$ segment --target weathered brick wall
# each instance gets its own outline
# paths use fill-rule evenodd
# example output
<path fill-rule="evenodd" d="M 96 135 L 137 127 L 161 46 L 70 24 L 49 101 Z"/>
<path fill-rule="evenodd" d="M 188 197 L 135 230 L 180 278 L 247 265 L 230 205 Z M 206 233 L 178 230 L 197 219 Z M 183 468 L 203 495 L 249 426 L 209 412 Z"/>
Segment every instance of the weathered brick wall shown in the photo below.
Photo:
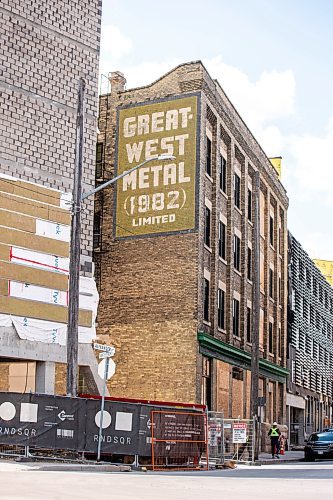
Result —
<path fill-rule="evenodd" d="M 2 0 L 0 8 L 0 29 L 1 33 L 0 58 L 3 63 L 0 75 L 0 105 L 2 116 L 0 123 L 0 172 L 65 191 L 72 191 L 75 148 L 75 137 L 77 86 L 80 76 L 86 79 L 84 171 L 84 188 L 91 189 L 94 184 L 94 173 L 96 130 L 98 65 L 101 10 L 101 0 L 83 0 L 79 2 L 72 0 Z M 93 200 L 88 200 L 82 216 L 82 267 L 86 274 L 92 274 L 92 234 Z"/>
<path fill-rule="evenodd" d="M 196 311 L 195 298 L 197 290 L 196 265 L 197 248 L 195 235 L 187 235 L 184 237 L 174 236 L 124 241 L 112 244 L 111 251 L 102 256 L 102 275 L 98 324 L 99 339 L 116 346 L 116 355 L 114 359 L 117 365 L 116 375 L 110 381 L 110 391 L 113 396 L 195 402 L 195 368 L 197 351 L 196 340 Z"/>
<path fill-rule="evenodd" d="M 222 91 L 210 77 L 200 63 L 183 64 L 147 87 L 122 91 L 123 78 L 114 74 L 111 94 L 100 99 L 99 128 L 101 132 L 98 140 L 105 143 L 104 181 L 113 175 L 116 131 L 115 124 L 117 106 L 202 90 L 201 107 L 199 202 L 199 229 L 197 234 L 138 239 L 129 241 L 115 241 L 112 236 L 114 207 L 112 189 L 105 190 L 96 198 L 96 209 L 101 215 L 101 245 L 96 255 L 96 263 L 99 270 L 100 302 L 98 318 L 98 333 L 103 341 L 114 343 L 117 347 L 116 362 L 118 371 L 110 383 L 111 392 L 115 395 L 201 402 L 201 362 L 195 332 L 203 331 L 239 348 L 250 351 L 251 347 L 246 340 L 246 310 L 248 302 L 252 300 L 252 285 L 247 279 L 247 245 L 253 243 L 253 226 L 247 221 L 247 189 L 253 180 L 255 170 L 259 169 L 268 207 L 271 199 L 276 207 L 276 220 L 280 209 L 283 222 L 282 237 L 285 241 L 287 197 L 269 161 Z M 268 340 L 265 334 L 262 356 L 279 364 L 285 364 L 285 327 L 286 247 L 279 256 L 276 250 L 269 249 L 268 230 L 269 210 L 264 213 L 265 236 L 262 247 L 266 253 L 265 268 L 265 288 L 262 300 L 267 311 L 264 328 L 266 333 L 269 316 L 273 315 L 276 325 L 281 322 L 282 334 L 282 358 L 277 353 L 278 341 L 275 329 L 274 359 L 268 354 Z M 229 413 L 249 411 L 249 397 L 250 377 L 245 374 L 246 382 L 242 384 L 242 396 L 232 404 L 230 388 L 225 386 L 226 374 L 218 374 L 213 364 L 213 393 L 214 409 L 219 410 L 228 406 Z M 280 308 L 276 298 L 274 303 L 267 298 L 269 262 L 274 262 L 276 270 L 280 265 L 283 282 L 283 295 Z M 219 330 L 217 324 L 217 289 L 220 281 L 226 286 L 226 331 Z M 227 260 L 222 262 L 218 255 L 218 225 L 220 213 L 227 218 Z M 209 272 L 211 281 L 210 322 L 203 322 L 203 279 L 205 270 Z M 227 152 L 227 193 L 223 194 L 219 188 L 219 156 L 220 146 Z M 212 204 L 211 248 L 207 249 L 204 245 L 205 198 Z M 234 337 L 232 329 L 232 301 L 235 293 L 239 294 L 241 303 L 239 337 Z M 241 232 L 241 273 L 235 272 L 233 266 L 233 235 L 235 230 Z M 241 171 L 241 210 L 235 210 L 233 196 L 233 177 L 236 167 Z M 206 128 L 212 136 L 212 179 L 205 174 Z M 224 382 L 220 395 L 217 379 Z M 276 290 L 278 285 L 276 272 L 274 284 Z M 175 331 L 184 333 L 176 337 Z M 185 262 L 178 255 L 186 256 Z"/>

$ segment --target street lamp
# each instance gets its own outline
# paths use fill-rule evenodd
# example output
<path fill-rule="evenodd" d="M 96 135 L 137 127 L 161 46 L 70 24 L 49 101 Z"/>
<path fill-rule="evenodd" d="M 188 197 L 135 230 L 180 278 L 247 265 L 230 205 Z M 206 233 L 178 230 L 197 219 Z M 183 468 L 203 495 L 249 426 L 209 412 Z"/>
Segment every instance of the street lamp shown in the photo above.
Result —
<path fill-rule="evenodd" d="M 68 307 L 67 340 L 67 395 L 74 397 L 77 395 L 77 378 L 78 356 L 78 325 L 79 303 L 79 287 L 80 265 L 81 202 L 87 198 L 116 182 L 120 179 L 143 166 L 147 163 L 153 161 L 175 160 L 175 156 L 167 154 L 162 154 L 151 157 L 145 160 L 141 163 L 122 173 L 110 180 L 102 184 L 93 190 L 83 195 L 82 194 L 82 145 L 77 147 L 78 155 L 74 178 L 72 220 L 70 251 L 69 282 Z M 83 133 L 79 131 L 77 135 L 83 142 Z M 78 111 L 78 123 L 83 114 Z M 83 131 L 83 118 L 81 125 Z M 80 122 L 76 127 L 80 128 Z"/>

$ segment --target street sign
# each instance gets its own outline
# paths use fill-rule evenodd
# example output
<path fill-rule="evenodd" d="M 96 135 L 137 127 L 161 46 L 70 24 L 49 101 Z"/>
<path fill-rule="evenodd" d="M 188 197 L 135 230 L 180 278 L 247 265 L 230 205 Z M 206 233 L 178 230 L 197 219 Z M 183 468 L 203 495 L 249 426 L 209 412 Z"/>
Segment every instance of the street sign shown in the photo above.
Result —
<path fill-rule="evenodd" d="M 115 349 L 113 346 L 103 345 L 105 344 L 94 343 L 93 347 L 94 347 L 95 350 L 98 350 L 103 352 L 110 353 L 111 355 L 111 356 L 115 354 Z"/>
<path fill-rule="evenodd" d="M 233 426 L 233 443 L 246 443 L 247 433 L 247 424 L 245 423 L 234 423 Z"/>
<path fill-rule="evenodd" d="M 110 358 L 104 358 L 98 365 L 98 372 L 99 376 L 103 379 L 105 379 L 105 375 L 106 375 L 106 380 L 108 380 L 114 375 L 116 367 L 115 362 Z M 107 372 L 105 373 L 105 364 L 108 360 L 108 363 Z"/>
<path fill-rule="evenodd" d="M 112 357 L 114 353 L 106 352 L 102 352 L 100 353 L 99 354 L 99 359 L 111 358 Z"/>

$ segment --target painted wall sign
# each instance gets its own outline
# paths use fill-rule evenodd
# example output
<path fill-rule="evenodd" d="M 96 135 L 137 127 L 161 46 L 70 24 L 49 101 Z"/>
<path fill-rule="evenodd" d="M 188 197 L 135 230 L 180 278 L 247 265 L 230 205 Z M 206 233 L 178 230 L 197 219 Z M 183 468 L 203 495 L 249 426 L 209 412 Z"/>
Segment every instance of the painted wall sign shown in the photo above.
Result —
<path fill-rule="evenodd" d="M 117 174 L 130 169 L 147 159 L 160 154 L 174 155 L 177 159 L 164 161 L 152 161 L 117 182 L 116 191 L 116 222 L 115 233 L 116 237 L 128 237 L 194 230 L 196 226 L 196 184 L 197 154 L 198 95 L 191 95 L 185 97 L 162 100 L 134 106 L 120 108 L 118 112 L 117 149 Z"/>

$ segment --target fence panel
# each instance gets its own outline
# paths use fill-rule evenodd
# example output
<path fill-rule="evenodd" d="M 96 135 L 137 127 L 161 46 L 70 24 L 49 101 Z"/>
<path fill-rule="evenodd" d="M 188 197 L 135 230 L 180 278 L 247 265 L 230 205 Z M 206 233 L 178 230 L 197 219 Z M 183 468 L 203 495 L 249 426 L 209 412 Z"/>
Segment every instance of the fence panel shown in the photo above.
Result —
<path fill-rule="evenodd" d="M 223 413 L 215 412 L 208 412 L 208 430 L 209 458 L 210 464 L 219 464 L 229 460 L 235 461 L 239 463 L 246 462 L 254 462 L 255 438 L 255 425 L 253 420 L 247 419 L 230 419 L 224 418 Z"/>

